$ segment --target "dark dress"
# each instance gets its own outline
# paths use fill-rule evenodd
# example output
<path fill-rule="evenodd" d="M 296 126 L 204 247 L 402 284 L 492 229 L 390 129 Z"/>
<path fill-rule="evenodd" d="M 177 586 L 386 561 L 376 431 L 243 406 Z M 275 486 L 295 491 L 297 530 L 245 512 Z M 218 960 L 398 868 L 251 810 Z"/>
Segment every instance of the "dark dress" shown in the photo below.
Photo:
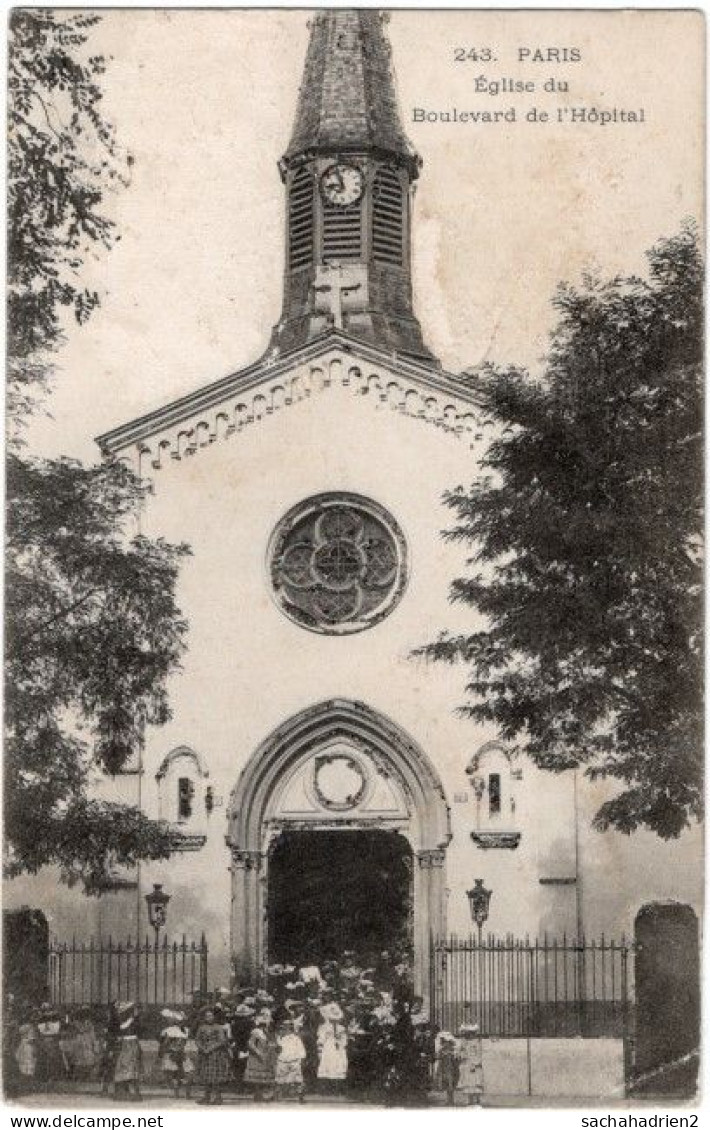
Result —
<path fill-rule="evenodd" d="M 244 1075 L 247 1061 L 244 1055 L 248 1049 L 249 1037 L 253 1027 L 253 1017 L 234 1015 L 231 1021 L 231 1035 L 233 1047 L 234 1065 L 234 1071 L 236 1082 L 241 1085 L 244 1081 Z"/>
<path fill-rule="evenodd" d="M 199 1080 L 202 1085 L 209 1088 L 221 1086 L 228 1082 L 231 1077 L 231 1066 L 226 1035 L 223 1025 L 215 1023 L 210 1024 L 204 1023 L 199 1026 L 196 1035 L 196 1041 L 199 1053 Z"/>
<path fill-rule="evenodd" d="M 309 1004 L 304 1017 L 304 1022 L 300 1034 L 306 1052 L 306 1056 L 303 1065 L 304 1084 L 307 1089 L 313 1089 L 317 1081 L 319 1058 L 317 1039 L 319 1027 L 322 1021 L 319 1008 Z"/>
<path fill-rule="evenodd" d="M 66 1063 L 60 1042 L 61 1022 L 57 1020 L 39 1021 L 38 1028 L 38 1044 L 37 1077 L 40 1082 L 45 1084 L 63 1079 L 66 1075 Z"/>

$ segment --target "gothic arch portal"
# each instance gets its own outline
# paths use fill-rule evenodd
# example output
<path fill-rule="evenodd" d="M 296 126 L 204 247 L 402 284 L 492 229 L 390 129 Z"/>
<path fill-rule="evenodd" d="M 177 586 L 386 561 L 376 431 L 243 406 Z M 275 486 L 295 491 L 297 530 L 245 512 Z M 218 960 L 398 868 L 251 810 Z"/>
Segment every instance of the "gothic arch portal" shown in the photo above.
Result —
<path fill-rule="evenodd" d="M 414 862 L 412 935 L 416 991 L 428 996 L 429 947 L 431 935 L 442 935 L 445 930 L 445 851 L 450 838 L 450 815 L 441 781 L 432 763 L 418 745 L 392 721 L 360 702 L 336 698 L 314 705 L 282 724 L 254 751 L 241 774 L 229 801 L 227 841 L 232 857 L 231 949 L 237 975 L 253 979 L 269 956 L 266 930 L 269 848 L 283 829 L 383 828 L 396 830 L 409 842 Z M 348 805 L 329 805 L 317 790 L 318 764 L 335 759 L 350 763 L 364 783 Z"/>

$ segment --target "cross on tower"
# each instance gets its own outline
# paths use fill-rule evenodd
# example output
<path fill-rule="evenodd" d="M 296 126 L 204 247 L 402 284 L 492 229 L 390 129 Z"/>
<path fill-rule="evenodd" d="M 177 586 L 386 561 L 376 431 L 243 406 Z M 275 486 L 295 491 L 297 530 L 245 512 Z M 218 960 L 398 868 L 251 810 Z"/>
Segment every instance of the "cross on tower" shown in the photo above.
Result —
<path fill-rule="evenodd" d="M 325 309 L 318 303 L 315 313 L 327 313 L 330 321 L 338 329 L 343 329 L 343 300 L 347 295 L 358 291 L 361 287 L 361 282 L 352 282 L 352 276 L 348 279 L 347 275 L 343 279 L 343 269 L 339 267 L 329 268 L 327 276 L 333 281 L 325 282 L 317 280 L 313 286 L 314 295 L 325 295 Z M 320 280 L 325 276 L 319 275 Z"/>

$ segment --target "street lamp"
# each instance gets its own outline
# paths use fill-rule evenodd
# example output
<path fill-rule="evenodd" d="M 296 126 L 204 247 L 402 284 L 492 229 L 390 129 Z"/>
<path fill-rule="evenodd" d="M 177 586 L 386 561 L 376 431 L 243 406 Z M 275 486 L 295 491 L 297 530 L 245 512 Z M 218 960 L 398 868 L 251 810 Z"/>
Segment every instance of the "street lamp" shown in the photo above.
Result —
<path fill-rule="evenodd" d="M 162 891 L 162 884 L 153 884 L 153 891 L 146 895 L 145 899 L 148 909 L 149 922 L 155 932 L 154 959 L 154 1002 L 158 1003 L 159 974 L 158 970 L 159 962 L 158 950 L 160 929 L 166 925 L 167 907 L 171 897 Z M 164 975 L 165 977 L 167 952 L 164 958 Z"/>
<path fill-rule="evenodd" d="M 162 884 L 153 884 L 153 891 L 146 895 L 145 899 L 148 909 L 149 922 L 155 932 L 155 941 L 156 953 L 158 948 L 159 932 L 166 925 L 167 912 L 167 907 L 171 896 L 162 891 Z"/>
<path fill-rule="evenodd" d="M 488 920 L 492 890 L 486 889 L 483 885 L 483 879 L 478 878 L 474 880 L 474 887 L 467 892 L 472 920 L 475 922 L 478 930 L 478 941 L 479 947 L 482 943 L 482 931 L 484 923 Z"/>

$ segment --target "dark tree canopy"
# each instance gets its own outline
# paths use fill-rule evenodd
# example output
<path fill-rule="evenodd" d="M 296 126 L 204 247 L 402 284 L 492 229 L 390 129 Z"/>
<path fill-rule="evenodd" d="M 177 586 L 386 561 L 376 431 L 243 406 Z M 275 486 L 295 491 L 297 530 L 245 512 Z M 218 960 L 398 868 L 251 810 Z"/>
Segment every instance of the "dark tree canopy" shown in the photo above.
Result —
<path fill-rule="evenodd" d="M 100 888 L 116 865 L 133 863 L 138 857 L 166 854 L 166 830 L 128 807 L 95 799 L 100 772 L 114 773 L 126 766 L 139 749 L 145 724 L 160 725 L 169 717 L 165 680 L 179 660 L 186 626 L 175 605 L 174 590 L 180 548 L 130 534 L 143 493 L 134 476 L 119 463 L 87 468 L 68 460 L 37 462 L 10 456 L 8 471 L 6 643 L 6 834 L 12 847 L 10 872 L 34 871 L 50 861 L 59 865 L 68 881 L 82 880 L 89 889 Z"/>
<path fill-rule="evenodd" d="M 149 820 L 134 807 L 101 799 L 101 777 L 130 765 L 142 742 L 144 726 L 164 723 L 170 715 L 165 682 L 180 660 L 187 628 L 174 599 L 177 570 L 186 548 L 135 534 L 145 489 L 128 469 L 117 463 L 86 467 L 68 459 L 44 460 L 27 456 L 18 433 L 58 375 L 63 319 L 68 310 L 82 324 L 99 302 L 99 296 L 81 284 L 87 257 L 109 249 L 118 234 L 102 212 L 105 191 L 122 181 L 129 160 L 120 158 L 111 126 L 101 117 L 99 79 L 106 61 L 89 53 L 88 36 L 100 16 L 26 8 L 11 15 L 9 102 L 9 414 L 11 445 L 7 468 L 5 825 L 8 874 L 15 875 L 54 863 L 67 883 L 82 882 L 88 891 L 98 891 L 111 881 L 115 868 L 169 855 L 172 836 L 166 824 Z"/>
<path fill-rule="evenodd" d="M 580 289 L 562 285 L 554 302 L 560 317 L 540 380 L 516 369 L 485 371 L 478 377 L 483 406 L 499 427 L 476 481 L 445 496 L 458 524 L 443 536 L 473 547 L 470 573 L 452 583 L 451 599 L 477 609 L 479 628 L 464 636 L 444 635 L 420 652 L 440 661 L 463 661 L 471 670 L 463 712 L 478 721 L 492 722 L 539 766 L 555 771 L 582 765 L 589 776 L 614 778 L 617 786 L 595 816 L 595 826 L 628 832 L 646 826 L 665 838 L 677 836 L 702 810 L 702 457 L 703 268 L 694 227 L 688 223 L 677 237 L 662 241 L 648 253 L 649 278 L 585 279 Z"/>

